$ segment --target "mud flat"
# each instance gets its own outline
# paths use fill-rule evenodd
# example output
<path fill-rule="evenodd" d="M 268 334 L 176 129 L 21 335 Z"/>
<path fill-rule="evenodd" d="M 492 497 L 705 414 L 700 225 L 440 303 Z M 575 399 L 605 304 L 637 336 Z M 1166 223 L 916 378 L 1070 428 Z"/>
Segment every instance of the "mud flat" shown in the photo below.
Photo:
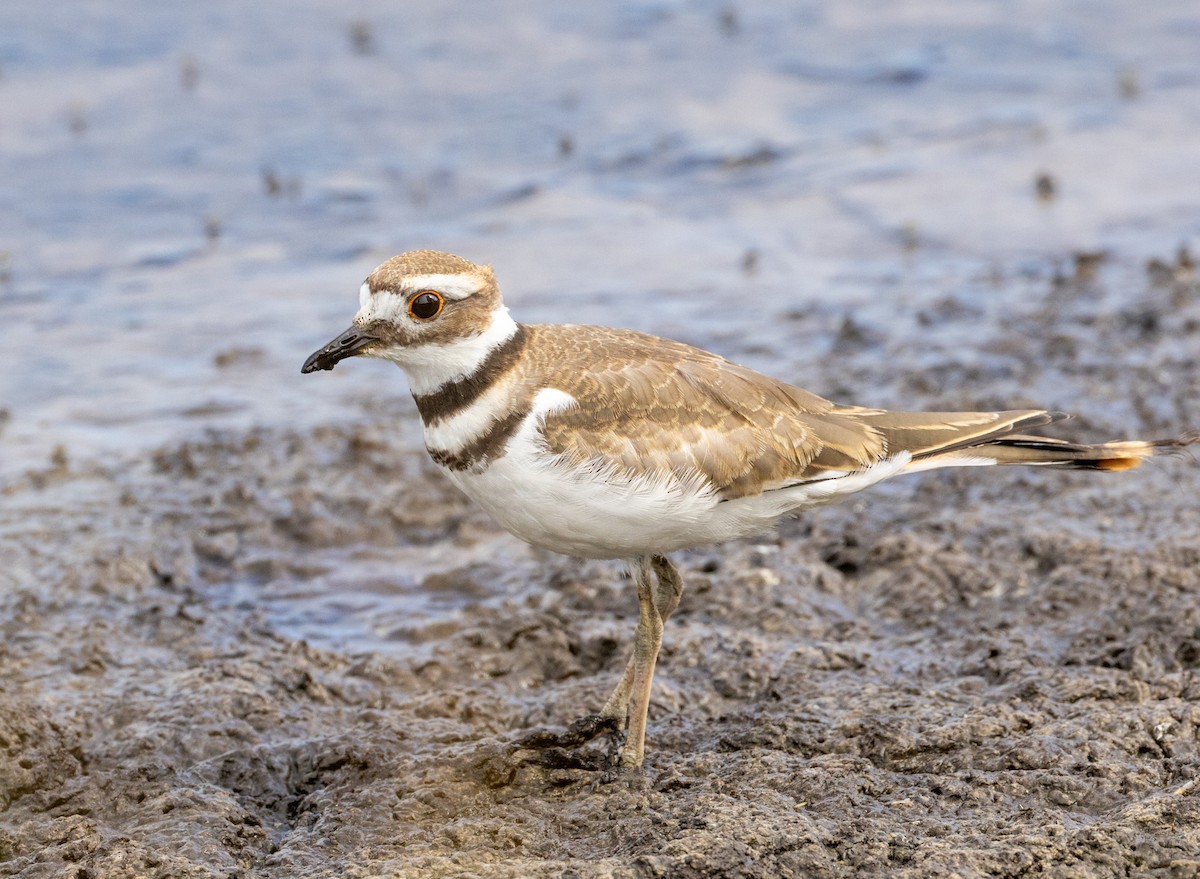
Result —
<path fill-rule="evenodd" d="M 636 603 L 617 566 L 535 554 L 501 534 L 435 473 L 390 416 L 302 431 L 218 432 L 132 459 L 52 463 L 7 484 L 0 516 L 0 876 L 806 876 L 886 872 L 892 875 L 1195 875 L 1199 869 L 1200 588 L 1196 462 L 1180 457 L 1120 475 L 1008 472 L 934 474 L 881 488 L 849 505 L 811 513 L 763 539 L 681 554 L 688 591 L 668 633 L 651 711 L 650 752 L 644 777 L 599 783 L 596 773 L 523 764 L 505 746 L 529 727 L 563 724 L 598 704 L 622 666 Z M 1172 395 L 1194 400 L 1200 365 L 1171 354 L 1198 341 L 1200 301 L 1193 283 L 1141 290 L 1138 317 L 1070 323 L 1074 345 L 1030 334 L 1032 316 L 986 326 L 977 351 L 944 360 L 944 372 L 973 371 L 978 350 L 997 352 L 972 394 L 1003 393 L 1014 362 L 1068 387 L 1077 375 L 1118 401 L 1134 400 L 1169 364 L 1173 391 L 1155 396 L 1136 432 L 1170 433 L 1180 427 Z M 351 637 L 335 623 L 373 592 L 383 606 L 408 608 L 393 622 Z M 1092 418 L 1066 424 L 1075 435 L 1112 434 L 1125 405 L 1091 400 Z M 1041 308 L 1096 296 L 1073 283 L 1047 284 Z M 879 350 L 844 345 L 843 365 L 870 367 Z M 289 616 L 311 588 L 326 596 L 300 624 Z M 403 559 L 443 559 L 439 571 L 403 563 Z M 308 643 L 286 633 L 309 626 Z"/>
<path fill-rule="evenodd" d="M 750 541 L 678 554 L 686 585 L 655 679 L 645 775 L 604 782 L 596 772 L 529 763 L 508 746 L 531 728 L 561 725 L 598 706 L 622 669 L 637 600 L 617 566 L 540 554 L 502 533 L 431 470 L 401 374 L 384 363 L 354 363 L 319 378 L 298 375 L 303 357 L 347 324 L 364 274 L 397 251 L 430 246 L 492 263 L 518 320 L 621 325 L 689 341 L 849 404 L 938 409 L 1042 406 L 1079 413 L 1060 433 L 1079 440 L 1171 436 L 1200 425 L 1200 231 L 1195 0 L 793 3 L 626 0 L 610 3 L 355 4 L 58 0 L 55 4 L 0 3 L 0 855 L 0 877 L 276 877 L 1199 876 L 1200 464 L 1185 455 L 1124 474 L 955 471 L 894 482 Z"/>

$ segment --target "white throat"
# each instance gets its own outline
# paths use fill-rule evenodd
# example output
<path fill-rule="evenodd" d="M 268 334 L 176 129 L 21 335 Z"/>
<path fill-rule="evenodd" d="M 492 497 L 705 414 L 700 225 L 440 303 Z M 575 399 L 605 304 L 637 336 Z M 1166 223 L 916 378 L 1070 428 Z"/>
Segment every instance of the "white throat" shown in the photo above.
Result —
<path fill-rule="evenodd" d="M 451 342 L 419 344 L 410 347 L 382 349 L 375 355 L 396 362 L 406 373 L 412 393 L 416 395 L 426 395 L 446 384 L 467 376 L 476 370 L 493 350 L 511 338 L 517 332 L 517 325 L 504 306 L 499 306 L 492 314 L 488 327 L 476 335 L 460 338 Z"/>

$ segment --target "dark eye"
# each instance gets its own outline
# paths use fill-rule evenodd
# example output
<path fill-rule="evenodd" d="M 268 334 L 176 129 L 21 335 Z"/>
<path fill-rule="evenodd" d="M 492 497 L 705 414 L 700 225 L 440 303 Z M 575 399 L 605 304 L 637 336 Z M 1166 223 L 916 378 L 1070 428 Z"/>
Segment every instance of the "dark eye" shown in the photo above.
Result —
<path fill-rule="evenodd" d="M 409 301 L 408 310 L 413 317 L 422 320 L 429 320 L 437 316 L 443 308 L 444 301 L 442 295 L 434 291 L 423 291 Z"/>

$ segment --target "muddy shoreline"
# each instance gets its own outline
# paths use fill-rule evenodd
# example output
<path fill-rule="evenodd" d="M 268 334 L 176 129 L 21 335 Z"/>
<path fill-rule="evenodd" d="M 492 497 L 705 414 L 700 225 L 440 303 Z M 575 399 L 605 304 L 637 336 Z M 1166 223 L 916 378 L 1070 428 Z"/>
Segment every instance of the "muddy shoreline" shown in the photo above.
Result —
<path fill-rule="evenodd" d="M 896 483 L 799 519 L 760 539 L 678 554 L 687 592 L 667 634 L 653 701 L 645 776 L 601 784 L 596 773 L 513 763 L 506 744 L 533 727 L 564 724 L 598 704 L 622 667 L 637 605 L 617 566 L 504 547 L 509 540 L 446 484 L 389 419 L 303 431 L 216 432 L 138 459 L 49 466 L 4 489 L 0 664 L 0 876 L 547 876 L 1062 875 L 1195 875 L 1200 869 L 1200 680 L 1200 623 L 1195 462 L 1183 456 L 1110 478 L 1068 473 L 946 473 Z M 317 646 L 285 635 L 292 600 L 280 584 L 329 583 L 341 566 L 397 548 L 470 560 L 414 579 L 401 565 L 366 590 L 417 589 L 431 602 L 366 645 Z M 1195 286 L 1173 289 L 1146 350 L 1168 352 L 1197 333 Z M 1042 369 L 1071 374 L 1108 349 L 1092 343 Z M 1174 365 L 1177 388 L 1197 387 L 1196 361 Z M 1022 344 L 1020 322 L 984 340 Z"/>
<path fill-rule="evenodd" d="M 354 363 L 318 378 L 298 374 L 304 357 L 348 324 L 362 277 L 400 250 L 431 247 L 492 264 L 518 321 L 626 326 L 695 344 L 839 401 L 892 409 L 1047 408 L 1077 413 L 1055 432 L 1082 441 L 1171 436 L 1200 425 L 1200 232 L 1195 2 L 792 3 L 623 0 L 609 4 L 354 4 L 61 2 L 0 4 L 0 682 L 0 878 L 430 877 L 1199 876 L 1200 464 L 1185 454 L 1124 474 L 956 471 L 899 480 L 746 541 L 676 555 L 686 586 L 655 677 L 645 775 L 603 782 L 597 773 L 514 761 L 511 742 L 596 709 L 623 668 L 637 602 L 618 565 L 561 558 L 520 545 L 457 494 L 427 461 L 403 375 L 386 363 Z"/>

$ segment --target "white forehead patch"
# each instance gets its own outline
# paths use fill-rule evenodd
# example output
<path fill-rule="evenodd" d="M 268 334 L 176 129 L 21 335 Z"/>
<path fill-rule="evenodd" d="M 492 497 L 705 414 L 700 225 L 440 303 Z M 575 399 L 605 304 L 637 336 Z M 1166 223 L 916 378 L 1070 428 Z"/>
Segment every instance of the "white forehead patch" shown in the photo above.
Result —
<path fill-rule="evenodd" d="M 355 324 L 362 325 L 375 321 L 398 322 L 404 318 L 406 313 L 405 296 L 401 294 L 384 290 L 372 294 L 365 283 L 363 289 L 360 293 L 360 300 L 361 306 L 354 319 Z"/>
<path fill-rule="evenodd" d="M 371 296 L 370 286 L 368 281 L 364 281 L 360 288 L 359 295 L 360 309 L 364 309 L 366 308 Z"/>

